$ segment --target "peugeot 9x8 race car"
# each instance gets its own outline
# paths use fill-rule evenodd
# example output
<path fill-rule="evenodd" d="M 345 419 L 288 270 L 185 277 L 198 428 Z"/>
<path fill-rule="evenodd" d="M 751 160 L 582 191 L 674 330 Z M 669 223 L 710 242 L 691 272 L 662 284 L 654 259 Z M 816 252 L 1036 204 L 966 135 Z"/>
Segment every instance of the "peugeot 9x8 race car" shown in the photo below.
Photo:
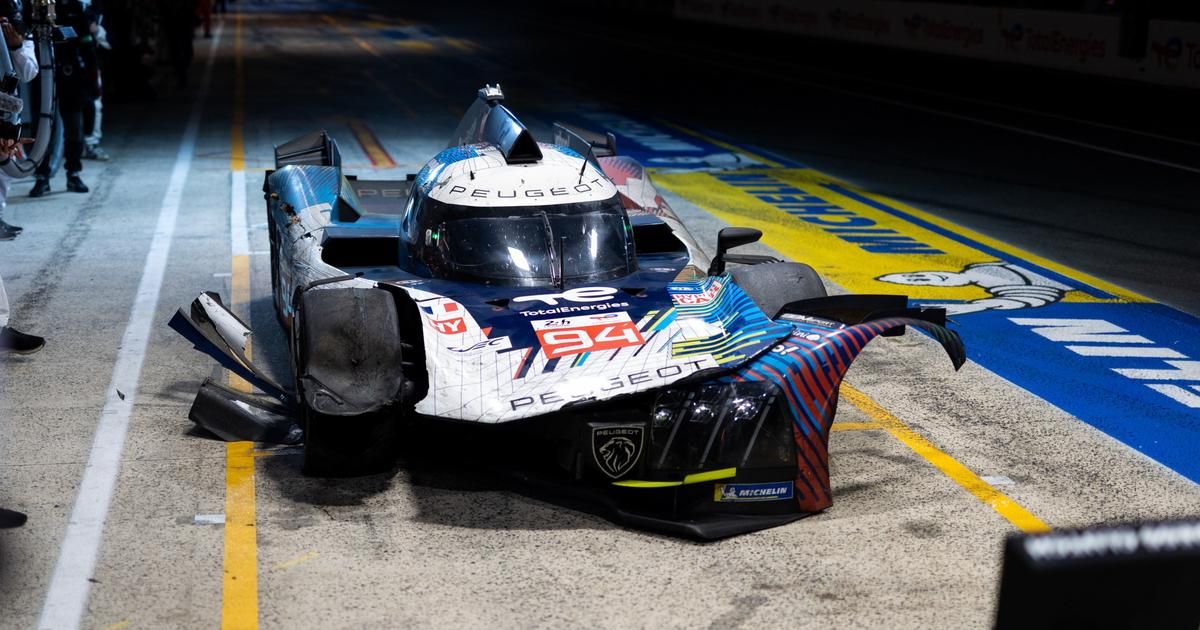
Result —
<path fill-rule="evenodd" d="M 966 359 L 961 339 L 946 327 L 944 310 L 909 308 L 905 296 L 829 295 L 811 266 L 728 251 L 759 239 L 757 229 L 725 228 L 710 260 L 655 188 L 641 164 L 618 154 L 614 136 L 557 123 L 553 143 L 539 143 L 505 105 L 499 87 L 482 88 L 446 148 L 405 181 L 365 181 L 343 173 L 337 145 L 322 131 L 280 145 L 264 184 L 271 249 L 271 284 L 276 313 L 289 334 L 294 385 L 283 387 L 246 360 L 251 331 L 211 293 L 203 294 L 171 324 L 266 394 L 244 394 L 211 381 L 204 383 L 189 417 L 222 438 L 303 444 L 305 473 L 337 477 L 374 471 L 400 441 L 423 439 L 482 458 L 536 487 L 548 487 L 621 523 L 701 539 L 719 538 L 788 522 L 831 505 L 827 443 L 843 374 L 870 339 L 918 327 L 943 346 L 957 369 Z M 445 431 L 409 431 L 412 426 L 441 426 Z"/>

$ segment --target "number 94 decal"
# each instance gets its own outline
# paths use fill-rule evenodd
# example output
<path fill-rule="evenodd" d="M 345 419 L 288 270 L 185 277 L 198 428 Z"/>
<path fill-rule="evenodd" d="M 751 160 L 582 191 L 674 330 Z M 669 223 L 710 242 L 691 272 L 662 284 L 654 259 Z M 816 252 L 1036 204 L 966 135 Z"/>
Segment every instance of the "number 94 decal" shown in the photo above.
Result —
<path fill-rule="evenodd" d="M 627 312 L 615 313 L 593 314 L 533 321 L 532 324 L 540 344 L 548 359 L 588 352 L 594 352 L 642 345 L 645 341 Z"/>

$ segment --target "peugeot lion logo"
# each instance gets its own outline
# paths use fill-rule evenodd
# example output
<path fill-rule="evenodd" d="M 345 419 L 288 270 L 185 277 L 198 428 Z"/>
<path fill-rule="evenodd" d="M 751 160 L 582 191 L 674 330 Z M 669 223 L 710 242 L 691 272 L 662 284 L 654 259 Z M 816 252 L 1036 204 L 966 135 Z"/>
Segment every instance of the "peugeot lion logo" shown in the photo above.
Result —
<path fill-rule="evenodd" d="M 643 445 L 644 426 L 638 425 L 623 425 L 619 426 L 607 425 L 592 426 L 592 447 L 594 459 L 598 468 L 607 475 L 615 479 L 624 475 L 633 469 L 640 457 Z"/>

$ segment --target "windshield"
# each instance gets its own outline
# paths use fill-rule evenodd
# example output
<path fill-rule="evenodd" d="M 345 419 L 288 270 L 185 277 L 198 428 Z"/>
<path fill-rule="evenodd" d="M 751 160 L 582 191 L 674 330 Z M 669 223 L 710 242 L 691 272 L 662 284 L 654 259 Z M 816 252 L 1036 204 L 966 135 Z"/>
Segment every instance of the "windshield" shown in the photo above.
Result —
<path fill-rule="evenodd" d="M 446 204 L 426 198 L 423 211 L 440 219 L 425 224 L 422 260 L 433 276 L 481 281 L 490 284 L 537 286 L 605 279 L 627 275 L 635 268 L 628 218 L 615 195 L 606 201 L 531 207 L 471 208 Z"/>

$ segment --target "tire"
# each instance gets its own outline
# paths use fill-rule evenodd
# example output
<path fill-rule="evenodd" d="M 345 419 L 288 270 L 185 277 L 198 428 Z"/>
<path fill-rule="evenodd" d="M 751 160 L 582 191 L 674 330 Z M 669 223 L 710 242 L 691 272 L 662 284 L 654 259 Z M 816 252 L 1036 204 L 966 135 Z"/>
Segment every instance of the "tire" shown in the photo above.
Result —
<path fill-rule="evenodd" d="M 361 353 L 393 352 L 392 361 L 386 362 L 385 370 L 400 370 L 399 341 L 372 335 L 372 331 L 399 330 L 389 296 L 383 312 L 351 308 L 370 297 L 378 309 L 380 294 L 378 289 L 327 289 L 303 294 L 298 301 L 291 332 L 292 359 L 297 404 L 301 409 L 301 423 L 305 433 L 303 471 L 305 475 L 323 477 L 349 477 L 385 472 L 392 467 L 398 454 L 397 437 L 407 406 L 389 396 L 393 388 L 402 395 L 405 385 L 403 376 L 391 372 L 400 381 L 382 380 L 391 385 L 380 391 L 377 383 L 355 380 L 349 372 L 353 366 L 374 365 Z M 372 402 L 354 399 L 354 395 L 366 392 L 389 394 Z M 347 408 L 325 407 L 331 395 L 346 404 Z M 361 326 L 363 317 L 380 322 L 381 328 Z M 317 341 L 313 336 L 329 332 Z"/>
<path fill-rule="evenodd" d="M 380 412 L 358 416 L 333 416 L 315 411 L 305 402 L 300 379 L 296 377 L 294 384 L 297 400 L 301 409 L 301 425 L 304 431 L 302 472 L 309 477 L 349 477 L 373 474 L 386 471 L 392 466 L 396 456 L 396 426 L 400 420 L 395 413 Z M 292 360 L 293 374 L 299 374 L 299 326 L 294 326 L 291 332 Z"/>
<path fill-rule="evenodd" d="M 290 330 L 291 322 L 285 314 L 285 303 L 280 291 L 280 281 L 278 269 L 280 257 L 275 223 L 268 211 L 268 227 L 270 247 L 270 272 L 272 299 L 277 320 L 284 330 Z"/>
<path fill-rule="evenodd" d="M 774 318 L 784 305 L 795 301 L 827 296 L 828 294 L 818 273 L 808 265 L 802 263 L 784 262 L 744 266 L 731 269 L 730 273 L 735 282 L 769 317 Z"/>
<path fill-rule="evenodd" d="M 393 466 L 398 454 L 396 437 L 399 419 L 394 414 L 379 412 L 357 416 L 334 416 L 322 414 L 306 408 L 303 413 L 305 437 L 303 448 L 303 473 L 308 476 L 321 477 L 351 477 L 385 472 Z"/>

